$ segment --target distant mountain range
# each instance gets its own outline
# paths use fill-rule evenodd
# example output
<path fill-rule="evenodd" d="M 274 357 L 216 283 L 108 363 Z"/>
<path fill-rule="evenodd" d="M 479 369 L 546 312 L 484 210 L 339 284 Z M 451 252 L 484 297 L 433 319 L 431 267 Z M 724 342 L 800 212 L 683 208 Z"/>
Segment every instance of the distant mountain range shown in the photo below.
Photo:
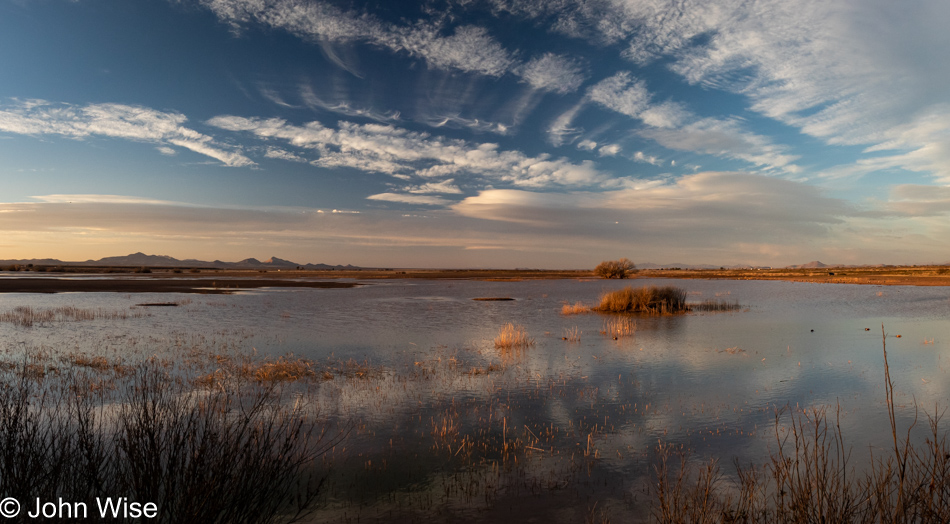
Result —
<path fill-rule="evenodd" d="M 56 259 L 0 260 L 0 265 L 23 265 L 32 264 L 38 266 L 105 266 L 160 267 L 205 268 L 240 269 L 294 269 L 299 268 L 311 270 L 344 269 L 360 269 L 356 266 L 348 265 L 308 264 L 300 264 L 275 257 L 262 261 L 255 258 L 250 258 L 235 262 L 227 262 L 216 260 L 211 262 L 193 259 L 180 260 L 169 256 L 161 255 L 149 255 L 139 252 L 131 255 L 107 257 L 96 260 L 90 260 L 79 262 L 62 261 Z"/>
<path fill-rule="evenodd" d="M 251 269 L 293 269 L 300 268 L 310 270 L 351 269 L 362 269 L 358 266 L 318 264 L 309 263 L 302 264 L 274 257 L 262 261 L 255 258 L 248 258 L 237 262 L 207 261 L 192 259 L 180 260 L 166 255 L 149 255 L 140 252 L 122 256 L 115 256 L 78 262 L 64 261 L 56 259 L 42 259 L 0 260 L 0 266 L 20 265 L 49 266 L 86 266 L 109 267 L 167 267 L 190 268 Z M 684 264 L 680 263 L 658 264 L 648 262 L 636 264 L 638 269 L 704 269 L 708 270 L 727 269 L 771 269 L 771 266 L 757 266 L 745 264 L 722 266 L 706 264 Z M 839 267 L 885 267 L 884 264 L 850 265 L 826 264 L 816 260 L 803 264 L 786 266 L 787 269 L 815 269 Z M 950 265 L 949 263 L 931 265 Z"/>

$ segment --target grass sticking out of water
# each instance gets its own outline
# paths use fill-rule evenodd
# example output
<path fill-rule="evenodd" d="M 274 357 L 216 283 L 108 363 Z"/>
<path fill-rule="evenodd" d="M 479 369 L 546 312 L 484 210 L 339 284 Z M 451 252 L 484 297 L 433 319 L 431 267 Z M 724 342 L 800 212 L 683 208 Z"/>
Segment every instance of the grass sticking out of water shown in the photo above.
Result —
<path fill-rule="evenodd" d="M 83 321 L 103 319 L 112 320 L 119 320 L 147 316 L 141 312 L 111 311 L 100 308 L 94 309 L 86 309 L 68 306 L 45 309 L 40 309 L 29 306 L 19 306 L 0 314 L 0 322 L 7 322 L 22 327 L 32 327 L 36 324 L 40 324 L 56 322 Z"/>
<path fill-rule="evenodd" d="M 534 345 L 534 340 L 528 336 L 524 327 L 519 325 L 517 326 L 511 323 L 506 323 L 502 328 L 494 340 L 494 344 L 497 349 L 507 350 L 516 349 L 523 349 Z"/>
<path fill-rule="evenodd" d="M 618 316 L 604 321 L 603 334 L 614 339 L 617 339 L 629 336 L 633 336 L 635 334 L 637 325 L 635 320 L 624 316 Z"/>
<path fill-rule="evenodd" d="M 690 311 L 715 312 L 735 311 L 743 308 L 737 301 L 727 301 L 719 299 L 708 299 L 701 302 L 687 305 Z"/>
<path fill-rule="evenodd" d="M 687 292 L 680 288 L 672 286 L 657 287 L 651 286 L 636 288 L 628 286 L 622 289 L 605 293 L 601 296 L 599 305 L 591 309 L 598 312 L 611 313 L 673 314 L 689 311 L 686 302 Z"/>
<path fill-rule="evenodd" d="M 562 306 L 561 313 L 563 315 L 568 315 L 588 313 L 591 311 L 590 307 L 585 305 L 580 302 L 575 302 L 573 305 L 569 304 L 565 304 Z"/>
<path fill-rule="evenodd" d="M 651 489 L 654 521 L 666 524 L 690 522 L 803 524 L 810 523 L 923 523 L 950 522 L 950 448 L 946 432 L 939 431 L 941 413 L 929 417 L 929 433 L 923 442 L 914 442 L 910 434 L 917 422 L 917 411 L 906 432 L 899 432 L 886 350 L 886 338 L 882 326 L 886 399 L 893 447 L 882 455 L 872 454 L 868 468 L 859 474 L 851 460 L 852 452 L 840 430 L 840 405 L 832 421 L 823 406 L 797 412 L 786 409 L 776 413 L 775 428 L 776 446 L 769 463 L 762 467 L 737 467 L 737 483 L 728 487 L 716 461 L 697 466 L 689 463 L 686 454 L 681 454 L 678 467 L 670 459 L 677 454 L 664 444 L 659 447 L 656 477 Z"/>

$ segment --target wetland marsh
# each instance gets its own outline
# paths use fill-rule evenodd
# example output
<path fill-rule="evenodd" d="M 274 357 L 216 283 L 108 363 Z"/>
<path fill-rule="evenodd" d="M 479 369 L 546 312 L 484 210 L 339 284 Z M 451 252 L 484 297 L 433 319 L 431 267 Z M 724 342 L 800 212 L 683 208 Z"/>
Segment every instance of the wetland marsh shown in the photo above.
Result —
<path fill-rule="evenodd" d="M 638 279 L 637 284 L 681 287 L 688 303 L 721 302 L 741 305 L 733 311 L 641 316 L 577 313 L 564 305 L 595 305 L 603 292 L 620 289 L 630 282 L 579 279 L 508 282 L 457 280 L 391 279 L 348 288 L 255 288 L 227 294 L 124 293 L 0 294 L 0 336 L 5 374 L 30 363 L 49 381 L 78 369 L 118 377 L 116 365 L 131 367 L 159 359 L 199 389 L 237 382 L 280 388 L 282 401 L 302 410 L 334 438 L 311 466 L 313 475 L 324 479 L 309 518 L 314 522 L 508 521 L 537 519 L 553 522 L 650 521 L 659 448 L 688 452 L 688 463 L 699 465 L 718 458 L 727 492 L 739 482 L 731 463 L 765 465 L 776 450 L 776 412 L 838 407 L 840 430 L 854 451 L 850 463 L 860 472 L 870 464 L 868 449 L 883 453 L 892 446 L 881 347 L 881 324 L 885 324 L 897 426 L 908 428 L 916 413 L 940 413 L 950 402 L 948 342 L 950 338 L 950 291 L 943 287 L 868 286 L 761 281 Z M 532 344 L 498 344 L 497 338 L 508 323 Z M 30 325 L 14 321 L 24 308 L 30 308 Z M 473 300 L 499 296 L 514 300 Z"/>

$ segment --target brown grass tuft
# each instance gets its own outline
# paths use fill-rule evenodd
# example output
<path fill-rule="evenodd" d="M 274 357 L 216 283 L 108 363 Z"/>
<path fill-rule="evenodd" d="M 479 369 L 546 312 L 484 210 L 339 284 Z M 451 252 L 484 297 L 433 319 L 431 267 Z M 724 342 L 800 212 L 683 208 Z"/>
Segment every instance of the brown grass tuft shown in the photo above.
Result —
<path fill-rule="evenodd" d="M 605 293 L 601 297 L 600 304 L 592 310 L 600 312 L 621 313 L 671 314 L 689 311 L 686 302 L 686 291 L 680 288 L 669 286 L 660 287 L 652 286 L 637 288 L 628 286 L 622 289 Z"/>
<path fill-rule="evenodd" d="M 563 315 L 568 315 L 588 313 L 591 311 L 590 307 L 585 305 L 580 302 L 575 302 L 573 305 L 569 304 L 565 304 L 562 306 L 561 313 Z"/>
<path fill-rule="evenodd" d="M 525 348 L 534 345 L 534 340 L 528 337 L 526 332 L 523 326 L 516 326 L 511 323 L 506 323 L 494 340 L 495 347 L 499 349 L 512 349 Z"/>

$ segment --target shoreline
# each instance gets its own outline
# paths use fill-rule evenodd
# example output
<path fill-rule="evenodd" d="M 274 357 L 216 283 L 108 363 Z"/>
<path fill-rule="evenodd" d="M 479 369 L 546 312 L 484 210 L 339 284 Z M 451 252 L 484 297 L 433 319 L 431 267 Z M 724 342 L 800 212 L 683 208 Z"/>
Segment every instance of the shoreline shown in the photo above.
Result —
<path fill-rule="evenodd" d="M 36 272 L 0 272 L 0 293 L 120 292 L 125 293 L 185 293 L 226 294 L 242 289 L 254 289 L 266 287 L 297 288 L 351 288 L 377 280 L 399 279 L 470 280 L 509 282 L 556 279 L 603 280 L 588 270 L 437 270 L 427 269 L 293 270 L 202 270 L 199 274 L 176 272 L 170 268 L 150 268 L 151 273 L 94 271 L 61 273 L 42 273 L 43 277 L 35 276 Z M 636 280 L 654 278 L 723 280 L 774 280 L 796 282 L 886 286 L 899 285 L 928 286 L 950 286 L 950 268 L 943 266 L 907 266 L 903 267 L 863 268 L 697 270 L 691 269 L 653 269 L 639 270 L 628 279 L 634 286 Z"/>

